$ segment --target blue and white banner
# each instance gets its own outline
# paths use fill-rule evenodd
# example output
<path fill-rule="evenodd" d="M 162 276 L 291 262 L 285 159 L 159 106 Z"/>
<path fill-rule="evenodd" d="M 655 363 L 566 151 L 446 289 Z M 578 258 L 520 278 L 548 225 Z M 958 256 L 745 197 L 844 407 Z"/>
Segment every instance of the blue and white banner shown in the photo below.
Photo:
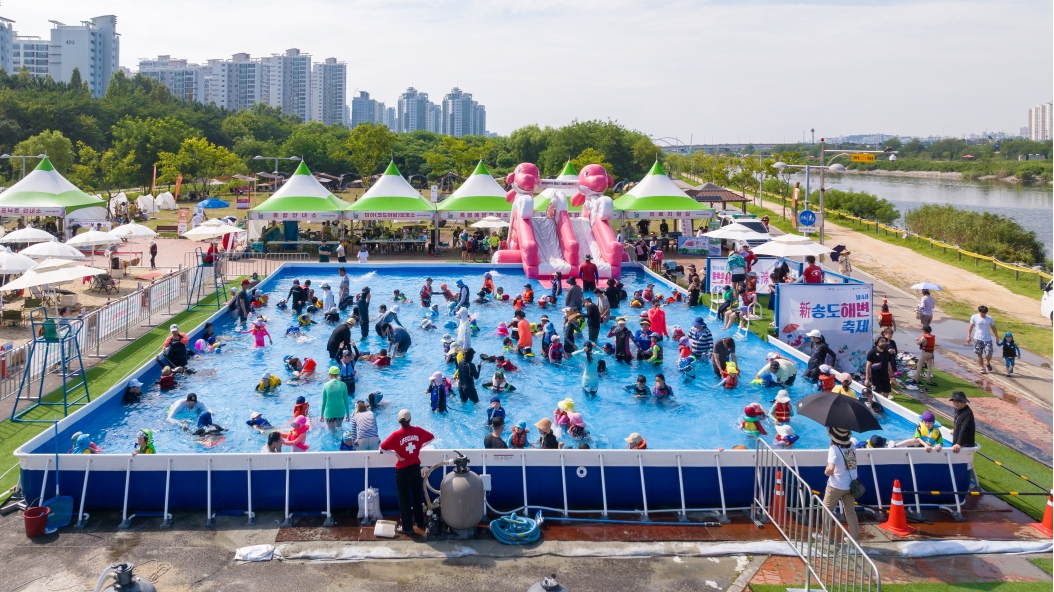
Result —
<path fill-rule="evenodd" d="M 838 359 L 835 367 L 842 371 L 859 372 L 864 369 L 865 358 L 872 345 L 873 310 L 872 306 L 873 288 L 871 284 L 784 284 L 777 287 L 778 300 L 776 322 L 778 330 L 778 339 L 808 355 L 811 351 L 810 340 L 805 334 L 814 329 L 819 329 L 830 347 L 837 353 Z"/>

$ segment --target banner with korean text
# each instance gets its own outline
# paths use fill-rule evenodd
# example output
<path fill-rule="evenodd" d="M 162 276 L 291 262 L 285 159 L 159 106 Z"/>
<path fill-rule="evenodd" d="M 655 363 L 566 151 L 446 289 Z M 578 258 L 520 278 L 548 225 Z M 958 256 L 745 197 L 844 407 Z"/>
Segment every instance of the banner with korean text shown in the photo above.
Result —
<path fill-rule="evenodd" d="M 731 285 L 731 276 L 727 271 L 727 258 L 719 257 L 711 257 L 707 259 L 706 272 L 703 289 L 709 292 L 712 285 Z M 761 257 L 753 265 L 751 271 L 757 272 L 756 294 L 760 295 L 769 295 L 771 281 L 770 276 L 776 264 L 784 260 L 779 258 Z M 801 274 L 802 263 L 791 260 L 786 260 L 794 278 Z"/>
<path fill-rule="evenodd" d="M 811 330 L 818 329 L 838 356 L 836 366 L 840 371 L 863 372 L 866 354 L 872 347 L 873 301 L 873 285 L 862 284 L 785 284 L 777 286 L 778 309 L 776 319 L 779 340 L 798 349 L 808 355 L 811 351 L 810 339 L 805 335 Z"/>

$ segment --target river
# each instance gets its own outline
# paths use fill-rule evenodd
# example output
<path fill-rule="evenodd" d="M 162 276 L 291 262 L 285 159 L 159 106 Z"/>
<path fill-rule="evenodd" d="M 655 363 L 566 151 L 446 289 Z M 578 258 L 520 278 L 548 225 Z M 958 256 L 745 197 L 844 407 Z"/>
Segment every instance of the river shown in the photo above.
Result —
<path fill-rule="evenodd" d="M 885 176 L 857 174 L 828 175 L 826 186 L 845 191 L 851 190 L 868 192 L 891 202 L 903 214 L 926 203 L 947 204 L 969 210 L 1002 214 L 1014 220 L 1027 230 L 1033 231 L 1044 246 L 1048 256 L 1052 256 L 1052 244 L 1054 240 L 1054 189 L 1048 184 L 1014 184 L 991 181 L 973 181 Z M 814 199 L 818 188 L 819 179 L 817 174 L 811 181 Z M 804 188 L 804 174 L 794 176 L 793 180 L 800 180 Z"/>

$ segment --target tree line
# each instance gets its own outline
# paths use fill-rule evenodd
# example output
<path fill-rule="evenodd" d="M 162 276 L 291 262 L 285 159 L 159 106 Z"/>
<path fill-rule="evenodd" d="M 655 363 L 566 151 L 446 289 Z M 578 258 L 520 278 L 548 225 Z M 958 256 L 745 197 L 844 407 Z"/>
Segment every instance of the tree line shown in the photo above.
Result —
<path fill-rule="evenodd" d="M 10 75 L 0 69 L 0 151 L 17 155 L 48 154 L 56 168 L 84 190 L 106 192 L 132 187 L 150 187 L 156 166 L 159 183 L 173 183 L 179 174 L 192 189 L 202 189 L 209 179 L 227 175 L 273 172 L 275 162 L 254 156 L 298 156 L 314 171 L 344 176 L 346 181 L 360 178 L 366 185 L 392 159 L 404 175 L 432 182 L 443 176 L 466 177 L 480 159 L 496 174 L 505 174 L 521 162 L 535 162 L 545 176 L 557 175 L 569 159 L 579 167 L 594 162 L 603 163 L 616 180 L 639 180 L 663 153 L 646 135 L 611 121 L 576 121 L 561 127 L 525 126 L 504 137 L 452 137 L 421 131 L 399 135 L 378 124 L 362 124 L 354 129 L 308 121 L 261 103 L 240 112 L 176 98 L 163 84 L 144 76 L 115 73 L 104 96 L 94 98 L 75 72 L 69 83 L 32 78 L 26 70 Z M 6 185 L 20 178 L 21 162 L 14 159 L 6 170 L 0 169 L 0 180 Z M 297 163 L 279 161 L 279 172 L 289 174 Z"/>

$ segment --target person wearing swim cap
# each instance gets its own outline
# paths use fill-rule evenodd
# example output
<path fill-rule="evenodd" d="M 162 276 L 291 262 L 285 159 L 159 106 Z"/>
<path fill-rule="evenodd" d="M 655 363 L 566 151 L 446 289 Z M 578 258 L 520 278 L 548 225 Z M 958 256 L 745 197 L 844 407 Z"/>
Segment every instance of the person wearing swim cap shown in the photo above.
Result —
<path fill-rule="evenodd" d="M 198 418 L 196 428 L 191 430 L 186 421 L 183 424 L 184 431 L 189 433 L 194 436 L 203 436 L 226 431 L 223 427 L 214 423 L 212 413 L 204 410 Z"/>
<path fill-rule="evenodd" d="M 156 454 L 156 450 L 154 444 L 154 438 L 153 431 L 149 429 L 140 429 L 137 433 L 137 441 L 131 456 L 135 456 L 141 454 Z"/>

